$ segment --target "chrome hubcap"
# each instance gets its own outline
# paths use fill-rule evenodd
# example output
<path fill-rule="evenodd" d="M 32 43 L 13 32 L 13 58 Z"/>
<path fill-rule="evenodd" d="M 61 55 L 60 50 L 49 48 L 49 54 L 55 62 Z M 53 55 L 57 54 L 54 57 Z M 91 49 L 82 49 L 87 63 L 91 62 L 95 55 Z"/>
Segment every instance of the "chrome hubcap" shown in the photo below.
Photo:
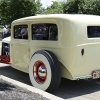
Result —
<path fill-rule="evenodd" d="M 44 66 L 40 66 L 38 70 L 38 74 L 40 78 L 45 78 L 46 76 L 46 68 Z"/>
<path fill-rule="evenodd" d="M 43 62 L 42 61 L 39 61 L 35 62 L 35 63 L 33 67 L 33 73 L 34 79 L 35 79 L 37 83 L 42 84 L 46 81 L 47 73 L 46 67 L 45 66 Z"/>

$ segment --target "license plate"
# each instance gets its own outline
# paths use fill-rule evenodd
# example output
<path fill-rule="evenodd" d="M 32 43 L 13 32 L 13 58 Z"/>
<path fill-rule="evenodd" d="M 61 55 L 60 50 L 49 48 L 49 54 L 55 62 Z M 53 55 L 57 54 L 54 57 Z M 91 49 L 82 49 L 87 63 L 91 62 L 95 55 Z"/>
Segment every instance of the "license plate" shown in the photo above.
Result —
<path fill-rule="evenodd" d="M 93 71 L 92 74 L 93 79 L 97 79 L 100 78 L 100 70 L 96 70 L 98 71 Z"/>

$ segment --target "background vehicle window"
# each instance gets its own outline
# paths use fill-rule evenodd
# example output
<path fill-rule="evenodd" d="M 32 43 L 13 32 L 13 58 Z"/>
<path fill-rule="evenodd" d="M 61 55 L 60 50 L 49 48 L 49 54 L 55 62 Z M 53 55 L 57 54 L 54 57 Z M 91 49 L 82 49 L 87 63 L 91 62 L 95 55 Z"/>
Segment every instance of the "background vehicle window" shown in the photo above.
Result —
<path fill-rule="evenodd" d="M 57 25 L 55 24 L 51 24 L 47 23 L 49 24 L 45 23 L 46 24 L 42 23 L 44 24 L 32 24 L 32 40 L 52 40 L 57 41 L 58 39 L 58 32 Z"/>
<path fill-rule="evenodd" d="M 88 38 L 93 38 L 100 37 L 100 26 L 88 26 L 87 29 L 88 34 Z"/>
<path fill-rule="evenodd" d="M 14 38 L 17 39 L 28 39 L 28 25 L 18 25 L 14 26 Z"/>

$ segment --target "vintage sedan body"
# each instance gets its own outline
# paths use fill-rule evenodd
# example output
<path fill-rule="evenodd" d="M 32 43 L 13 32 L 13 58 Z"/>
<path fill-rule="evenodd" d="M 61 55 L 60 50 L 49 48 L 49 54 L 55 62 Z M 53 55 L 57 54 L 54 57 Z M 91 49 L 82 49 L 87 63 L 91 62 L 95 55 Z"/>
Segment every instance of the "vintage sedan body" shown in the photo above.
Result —
<path fill-rule="evenodd" d="M 80 15 L 60 14 L 53 14 L 49 15 L 45 15 L 33 16 L 19 19 L 12 22 L 11 29 L 10 53 L 10 62 L 12 67 L 25 72 L 29 73 L 30 79 L 33 85 L 34 86 L 43 90 L 49 91 L 49 92 L 53 91 L 58 88 L 59 85 L 62 77 L 72 80 L 83 79 L 88 78 L 92 78 L 97 79 L 95 78 L 100 78 L 100 60 L 99 62 L 100 56 L 100 18 L 99 16 L 87 15 Z M 21 33 L 23 29 L 25 32 Z"/>

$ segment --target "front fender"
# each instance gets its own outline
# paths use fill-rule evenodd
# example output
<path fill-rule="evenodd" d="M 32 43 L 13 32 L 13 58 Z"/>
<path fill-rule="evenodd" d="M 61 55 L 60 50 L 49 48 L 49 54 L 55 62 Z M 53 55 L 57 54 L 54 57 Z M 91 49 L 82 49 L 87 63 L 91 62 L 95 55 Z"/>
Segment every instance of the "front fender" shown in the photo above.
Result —
<path fill-rule="evenodd" d="M 2 42 L 10 44 L 11 40 L 11 37 L 7 37 L 7 38 L 2 39 Z"/>

